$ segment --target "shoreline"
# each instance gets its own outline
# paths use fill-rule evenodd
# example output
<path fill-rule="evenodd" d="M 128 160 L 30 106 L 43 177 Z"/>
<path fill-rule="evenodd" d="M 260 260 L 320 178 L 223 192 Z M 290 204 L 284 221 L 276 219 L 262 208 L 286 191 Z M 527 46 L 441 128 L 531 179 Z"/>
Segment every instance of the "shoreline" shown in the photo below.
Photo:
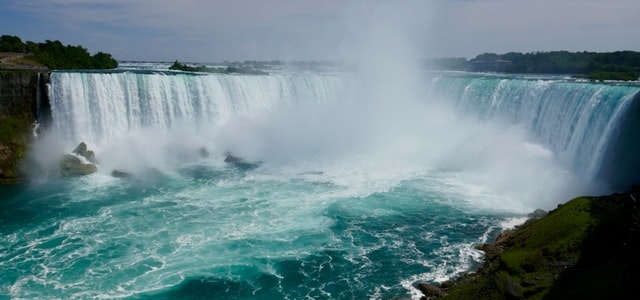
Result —
<path fill-rule="evenodd" d="M 635 185 L 625 192 L 593 197 L 578 197 L 560 205 L 543 217 L 534 216 L 523 224 L 499 234 L 494 243 L 480 245 L 476 248 L 486 253 L 484 263 L 476 270 L 439 284 L 423 283 L 414 284 L 424 295 L 423 299 L 631 299 L 638 294 L 633 288 L 640 278 L 640 258 L 636 257 L 640 249 L 640 185 Z"/>

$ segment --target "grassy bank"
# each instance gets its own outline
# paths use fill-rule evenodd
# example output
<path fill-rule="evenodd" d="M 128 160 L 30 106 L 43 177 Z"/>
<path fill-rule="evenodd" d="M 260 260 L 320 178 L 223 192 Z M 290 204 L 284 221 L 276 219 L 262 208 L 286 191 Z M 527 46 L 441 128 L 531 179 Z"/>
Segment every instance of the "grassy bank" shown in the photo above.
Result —
<path fill-rule="evenodd" d="M 23 69 L 27 70 L 32 69 L 46 69 L 46 66 L 33 60 L 23 53 L 18 53 L 0 52 L 0 69 Z"/>
<path fill-rule="evenodd" d="M 421 286 L 430 298 L 453 299 L 635 299 L 638 294 L 634 286 L 640 279 L 640 209 L 636 199 L 640 199 L 640 188 L 636 186 L 626 193 L 597 197 L 581 197 L 572 200 L 552 211 L 545 217 L 530 221 L 512 231 L 506 232 L 498 238 L 495 244 L 482 245 L 478 247 L 486 253 L 485 263 L 476 273 L 466 274 L 453 281 L 444 282 L 439 286 Z"/>

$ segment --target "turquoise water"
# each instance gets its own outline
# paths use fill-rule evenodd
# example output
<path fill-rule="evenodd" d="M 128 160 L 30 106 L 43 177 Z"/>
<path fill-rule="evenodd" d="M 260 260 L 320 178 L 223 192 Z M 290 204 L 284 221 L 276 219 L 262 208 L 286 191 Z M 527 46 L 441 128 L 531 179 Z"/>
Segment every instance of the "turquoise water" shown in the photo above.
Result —
<path fill-rule="evenodd" d="M 491 240 L 496 234 L 536 208 L 548 209 L 577 195 L 608 190 L 598 177 L 601 162 L 625 147 L 615 147 L 619 132 L 630 118 L 628 108 L 638 91 L 638 86 L 574 82 L 556 78 L 534 79 L 471 75 L 425 76 L 417 88 L 393 77 L 375 83 L 350 73 L 281 72 L 263 76 L 186 74 L 163 71 L 94 73 L 54 71 L 50 88 L 52 124 L 36 138 L 26 166 L 33 181 L 24 185 L 0 186 L 0 297 L 16 299 L 365 299 L 420 298 L 415 282 L 441 282 L 477 266 L 483 259 L 475 245 Z M 86 142 L 99 160 L 97 173 L 77 178 L 60 178 L 57 170 L 58 158 L 81 142 Z M 240 163 L 225 163 L 226 152 L 245 159 Z M 113 178 L 112 170 L 126 171 L 132 177 Z M 198 155 L 203 146 L 210 156 Z"/>
<path fill-rule="evenodd" d="M 233 166 L 201 161 L 181 168 L 169 174 L 156 174 L 140 181 L 114 178 L 101 174 L 24 186 L 2 187 L 3 198 L 0 216 L 3 239 L 0 245 L 0 287 L 3 295 L 12 298 L 49 299 L 98 299 L 102 298 L 151 299 L 301 299 L 348 299 L 408 297 L 416 292 L 409 287 L 417 280 L 443 280 L 481 262 L 481 254 L 472 247 L 494 236 L 506 214 L 482 212 L 442 192 L 443 185 L 427 175 L 399 182 L 367 194 L 330 182 L 320 173 L 275 176 L 261 167 L 245 170 Z"/>

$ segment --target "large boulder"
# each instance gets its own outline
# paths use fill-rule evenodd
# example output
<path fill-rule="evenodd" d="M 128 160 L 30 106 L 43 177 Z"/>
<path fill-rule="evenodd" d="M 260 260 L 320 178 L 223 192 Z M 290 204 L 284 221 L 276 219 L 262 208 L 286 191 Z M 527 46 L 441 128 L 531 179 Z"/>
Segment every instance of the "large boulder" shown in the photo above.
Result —
<path fill-rule="evenodd" d="M 60 163 L 60 172 L 63 177 L 77 176 L 81 176 L 91 174 L 97 171 L 97 165 L 90 163 L 83 163 L 81 159 L 74 155 L 70 154 L 65 154 Z"/>
<path fill-rule="evenodd" d="M 420 299 L 432 299 L 444 296 L 445 294 L 442 288 L 430 284 L 424 283 L 418 283 L 417 287 L 424 295 L 425 296 Z"/>
<path fill-rule="evenodd" d="M 60 172 L 63 177 L 77 176 L 81 176 L 91 174 L 97 171 L 97 161 L 94 152 L 88 149 L 87 145 L 83 141 L 71 152 L 74 154 L 65 154 L 62 158 L 60 162 Z M 84 161 L 80 158 L 87 159 Z M 86 163 L 87 160 L 90 163 Z"/>
<path fill-rule="evenodd" d="M 114 170 L 111 172 L 111 176 L 113 177 L 120 178 L 128 178 L 132 176 L 130 173 L 124 171 L 118 170 Z"/>
<path fill-rule="evenodd" d="M 233 164 L 244 163 L 244 160 L 241 158 L 230 153 L 231 152 L 226 152 L 224 162 L 227 163 Z"/>
<path fill-rule="evenodd" d="M 83 142 L 81 142 L 73 151 L 73 153 L 81 156 L 88 160 L 90 162 L 94 164 L 98 163 L 95 157 L 95 153 L 93 151 L 89 150 L 88 149 L 87 145 Z"/>
<path fill-rule="evenodd" d="M 508 299 L 522 299 L 524 296 L 523 290 L 521 286 L 518 282 L 508 278 L 503 280 L 504 287 L 505 291 L 505 298 Z"/>
<path fill-rule="evenodd" d="M 257 168 L 260 164 L 256 162 L 249 162 L 242 158 L 234 155 L 229 152 L 226 152 L 224 162 L 238 169 L 246 171 Z"/>

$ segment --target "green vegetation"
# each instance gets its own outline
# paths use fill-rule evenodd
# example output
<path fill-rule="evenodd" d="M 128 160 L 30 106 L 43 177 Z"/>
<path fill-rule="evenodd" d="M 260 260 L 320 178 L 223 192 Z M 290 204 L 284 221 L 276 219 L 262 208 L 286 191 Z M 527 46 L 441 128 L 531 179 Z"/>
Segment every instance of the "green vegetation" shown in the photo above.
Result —
<path fill-rule="evenodd" d="M 181 63 L 180 62 L 176 60 L 169 68 L 170 70 L 174 70 L 190 72 L 207 72 L 218 73 L 222 73 L 223 68 L 208 68 L 205 66 L 191 66 Z"/>
<path fill-rule="evenodd" d="M 258 69 L 251 65 L 235 63 L 225 67 L 217 67 L 211 68 L 203 65 L 199 66 L 190 66 L 186 64 L 181 63 L 176 60 L 169 68 L 170 70 L 174 70 L 190 72 L 205 72 L 210 73 L 233 74 L 240 74 L 263 75 L 267 75 L 268 73 L 259 69 Z"/>
<path fill-rule="evenodd" d="M 593 52 L 581 52 L 553 51 L 551 52 L 539 52 L 525 53 L 511 52 L 504 54 L 487 53 L 481 54 L 470 60 L 463 58 L 450 58 L 431 60 L 427 61 L 427 66 L 438 69 L 458 70 L 488 72 L 523 73 L 550 74 L 572 74 L 578 77 L 596 80 L 637 80 L 640 76 L 640 52 L 630 51 L 621 51 L 601 53 Z"/>
<path fill-rule="evenodd" d="M 4 52 L 25 53 L 26 51 L 26 46 L 19 37 L 15 36 L 3 35 L 1 36 L 0 37 L 0 52 Z"/>
<path fill-rule="evenodd" d="M 21 133 L 26 131 L 30 131 L 31 125 L 29 122 L 22 119 L 18 116 L 12 117 L 7 116 L 7 117 L 0 118 L 0 136 L 3 142 L 10 143 L 21 143 L 25 142 L 22 137 L 23 136 Z"/>
<path fill-rule="evenodd" d="M 115 68 L 119 65 L 116 60 L 112 58 L 111 54 L 101 52 L 91 55 L 86 48 L 79 46 L 64 45 L 59 41 L 52 41 L 48 40 L 43 43 L 37 43 L 28 41 L 24 44 L 19 37 L 6 35 L 0 36 L 0 52 L 8 52 L 25 54 L 24 58 L 28 60 L 32 60 L 40 63 L 51 69 L 110 69 Z"/>
<path fill-rule="evenodd" d="M 640 260 L 636 258 L 640 248 L 640 209 L 635 201 L 640 197 L 640 188 L 634 187 L 630 192 L 608 196 L 591 198 L 583 197 L 572 200 L 551 212 L 546 217 L 528 222 L 514 231 L 505 233 L 492 245 L 484 245 L 479 248 L 486 252 L 486 259 L 482 268 L 476 273 L 465 275 L 455 281 L 446 282 L 441 285 L 446 294 L 442 299 L 627 299 L 636 293 L 634 287 L 640 274 Z"/>
<path fill-rule="evenodd" d="M 609 71 L 603 71 L 599 70 L 595 71 L 589 73 L 585 75 L 578 75 L 575 77 L 588 79 L 593 80 L 597 80 L 601 81 L 606 80 L 629 81 L 633 81 L 638 80 L 639 77 L 637 73 L 632 71 L 625 72 Z"/>
<path fill-rule="evenodd" d="M 9 116 L 0 118 L 0 184 L 12 183 L 17 181 L 18 175 L 18 170 L 15 168 L 25 155 L 27 150 L 28 140 L 24 140 L 26 136 L 28 136 L 31 129 L 31 123 L 18 117 L 7 117 Z"/>

